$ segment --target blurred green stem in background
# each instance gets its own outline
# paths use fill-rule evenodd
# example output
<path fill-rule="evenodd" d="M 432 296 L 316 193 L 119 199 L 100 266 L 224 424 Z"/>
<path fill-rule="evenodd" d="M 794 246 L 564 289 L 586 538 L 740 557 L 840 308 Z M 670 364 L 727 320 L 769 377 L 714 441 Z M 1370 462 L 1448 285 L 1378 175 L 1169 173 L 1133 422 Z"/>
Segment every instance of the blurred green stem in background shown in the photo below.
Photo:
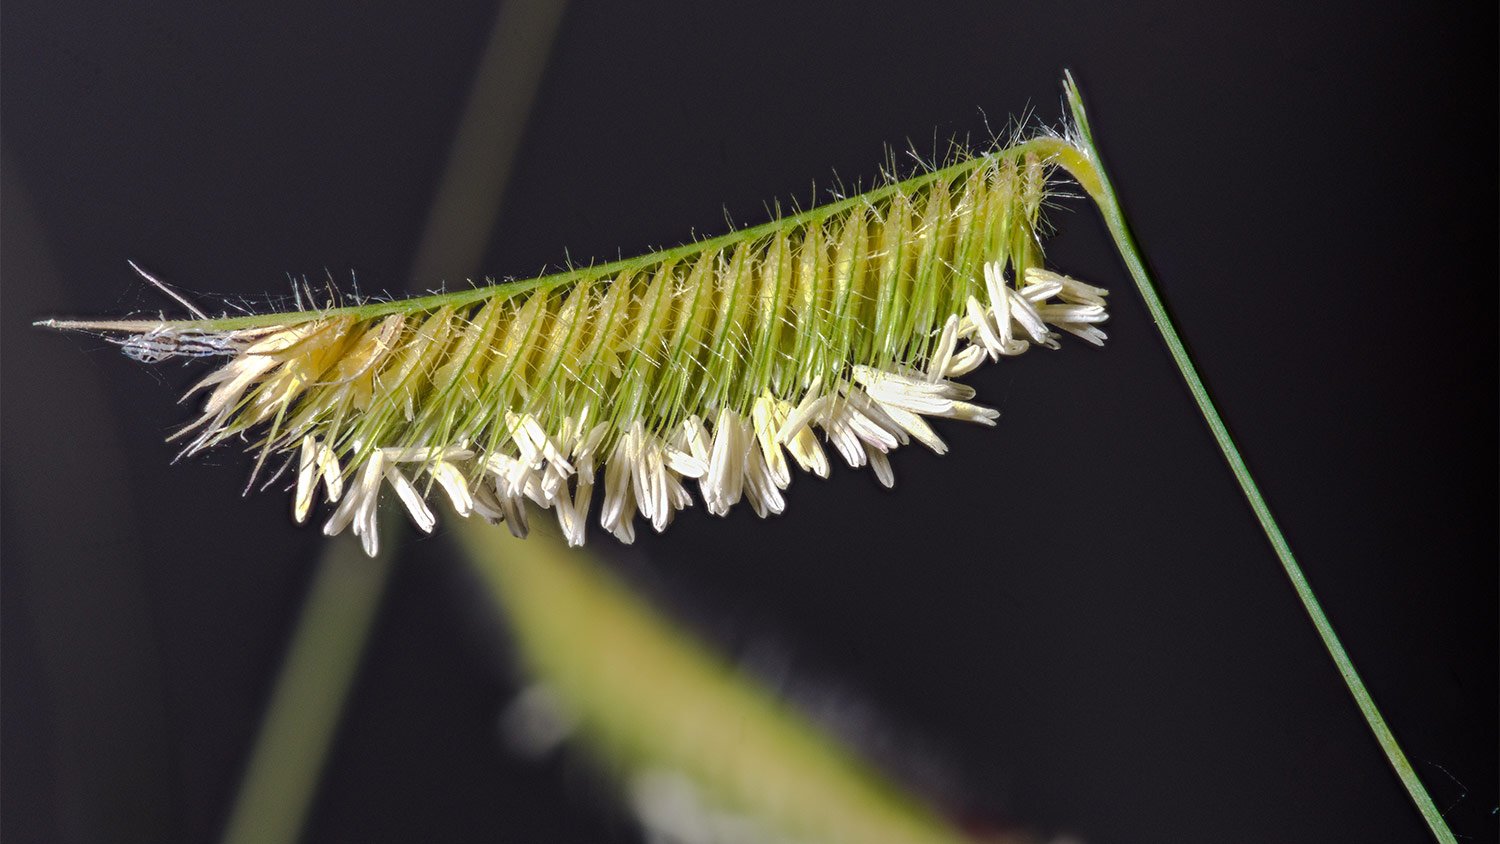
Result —
<path fill-rule="evenodd" d="M 244 773 L 223 838 L 230 844 L 285 844 L 299 839 L 352 681 L 398 553 L 387 536 L 381 556 L 374 560 L 350 558 L 359 553 L 354 544 L 336 540 L 326 546 Z M 566 6 L 566 0 L 506 0 L 499 7 L 418 245 L 411 276 L 422 283 L 457 272 L 474 273 L 490 240 L 522 132 Z"/>
<path fill-rule="evenodd" d="M 932 812 L 907 797 L 773 695 L 657 615 L 581 551 L 569 549 L 553 537 L 536 535 L 521 541 L 474 518 L 455 526 L 456 535 L 514 631 L 521 659 L 550 692 L 563 717 L 612 770 L 641 821 L 676 840 L 692 830 L 702 831 L 702 840 L 727 840 L 715 827 L 736 827 L 743 840 L 788 840 L 867 842 L 953 842 L 967 840 Z"/>
<path fill-rule="evenodd" d="M 342 711 L 393 565 L 393 543 L 385 542 L 379 556 L 369 560 L 353 537 L 332 537 L 320 560 L 263 719 L 260 732 L 223 837 L 225 844 L 297 841 L 317 789 Z"/>

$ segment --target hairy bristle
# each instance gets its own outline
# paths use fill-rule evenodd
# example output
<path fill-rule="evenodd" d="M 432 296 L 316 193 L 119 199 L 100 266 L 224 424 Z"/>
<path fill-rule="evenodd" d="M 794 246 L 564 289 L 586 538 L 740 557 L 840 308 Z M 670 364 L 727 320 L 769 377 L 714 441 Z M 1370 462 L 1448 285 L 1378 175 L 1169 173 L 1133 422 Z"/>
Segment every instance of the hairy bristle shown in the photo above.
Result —
<path fill-rule="evenodd" d="M 605 487 L 602 524 L 628 543 L 637 511 L 660 530 L 691 500 L 685 481 L 697 478 L 707 509 L 720 515 L 745 497 L 760 515 L 781 512 L 791 462 L 824 477 L 830 468 L 816 429 L 853 467 L 869 463 L 885 485 L 893 481 L 886 452 L 913 437 L 941 453 L 945 447 L 923 417 L 940 416 L 992 424 L 996 412 L 968 403 L 974 391 L 951 381 L 983 362 L 1057 341 L 1049 325 L 1101 343 L 1105 291 L 1044 270 L 1038 228 L 1049 162 L 1022 145 L 724 237 L 600 268 L 408 302 L 282 315 L 249 325 L 208 321 L 131 323 L 120 343 L 136 359 L 223 355 L 229 360 L 193 388 L 207 393 L 200 418 L 183 430 L 189 454 L 248 435 L 261 455 L 294 454 L 298 478 L 294 509 L 299 521 L 308 516 L 318 482 L 337 506 L 324 529 L 332 534 L 351 524 L 374 554 L 376 502 L 384 485 L 392 486 L 420 528 L 434 525 L 425 494 L 438 485 L 461 514 L 475 512 L 525 533 L 527 501 L 555 510 L 568 541 L 581 544 L 596 475 L 602 467 Z M 109 330 L 107 322 L 73 326 Z"/>

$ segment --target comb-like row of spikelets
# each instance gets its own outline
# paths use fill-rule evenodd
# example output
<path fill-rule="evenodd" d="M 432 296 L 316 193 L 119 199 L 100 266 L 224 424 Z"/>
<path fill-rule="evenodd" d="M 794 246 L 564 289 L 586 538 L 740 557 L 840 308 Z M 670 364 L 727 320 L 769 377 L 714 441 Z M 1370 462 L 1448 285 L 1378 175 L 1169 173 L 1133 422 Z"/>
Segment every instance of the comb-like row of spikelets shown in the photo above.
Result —
<path fill-rule="evenodd" d="M 992 424 L 996 412 L 967 403 L 974 391 L 951 381 L 989 358 L 1018 354 L 1034 343 L 1056 346 L 1052 325 L 1099 344 L 1104 291 L 1042 269 L 1038 229 L 1048 164 L 1034 152 L 1003 151 L 740 233 L 613 265 L 410 303 L 290 314 L 273 324 L 219 329 L 189 322 L 160 324 L 122 341 L 128 353 L 151 360 L 178 355 L 233 355 L 194 389 L 208 391 L 201 417 L 183 431 L 191 454 L 237 436 L 251 436 L 262 454 L 297 454 L 296 517 L 306 519 L 319 481 L 336 507 L 324 529 L 331 535 L 350 525 L 374 554 L 376 506 L 383 484 L 392 486 L 420 528 L 435 523 L 424 493 L 439 485 L 459 513 L 506 521 L 518 535 L 526 531 L 526 500 L 555 511 L 568 542 L 581 545 L 598 468 L 604 469 L 603 526 L 629 543 L 637 510 L 659 531 L 692 500 L 686 482 L 696 478 L 708 510 L 719 515 L 745 497 L 760 515 L 781 512 L 791 461 L 820 476 L 830 469 L 816 430 L 853 466 L 869 463 L 884 484 L 893 482 L 886 452 L 913 437 L 941 452 L 945 448 L 923 417 L 940 416 Z"/>

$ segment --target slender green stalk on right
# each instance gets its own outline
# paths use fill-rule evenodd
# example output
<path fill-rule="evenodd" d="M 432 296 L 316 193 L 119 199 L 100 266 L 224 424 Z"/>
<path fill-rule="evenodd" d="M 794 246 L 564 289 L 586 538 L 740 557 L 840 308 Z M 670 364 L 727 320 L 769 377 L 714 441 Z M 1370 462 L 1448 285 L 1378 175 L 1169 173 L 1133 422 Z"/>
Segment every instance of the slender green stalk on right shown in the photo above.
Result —
<path fill-rule="evenodd" d="M 1075 177 L 1095 201 L 1123 259 L 1188 388 L 1312 622 L 1370 728 L 1437 841 L 1454 844 L 1454 836 L 1396 740 L 1329 621 L 1234 442 L 1150 278 L 1112 186 L 1102 166 L 1077 86 L 1069 73 L 1064 87 L 1079 134 L 1070 154 L 1061 152 L 1056 160 Z"/>

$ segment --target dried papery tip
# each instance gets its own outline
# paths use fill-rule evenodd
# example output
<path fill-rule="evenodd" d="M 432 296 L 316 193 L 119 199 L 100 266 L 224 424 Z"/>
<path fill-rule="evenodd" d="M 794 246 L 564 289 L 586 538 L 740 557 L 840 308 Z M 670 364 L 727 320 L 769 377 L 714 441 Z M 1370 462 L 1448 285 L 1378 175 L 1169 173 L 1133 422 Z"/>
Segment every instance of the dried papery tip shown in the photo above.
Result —
<path fill-rule="evenodd" d="M 200 417 L 180 432 L 191 454 L 245 436 L 262 455 L 285 454 L 295 467 L 294 518 L 309 518 L 320 488 L 333 510 L 323 528 L 330 536 L 350 527 L 373 555 L 377 546 L 376 516 L 381 492 L 389 486 L 420 530 L 431 531 L 437 521 L 428 501 L 435 487 L 463 517 L 473 513 L 526 535 L 528 504 L 552 511 L 569 544 L 583 544 L 595 485 L 603 483 L 599 524 L 623 542 L 633 542 L 636 515 L 660 532 L 698 496 L 709 513 L 722 516 L 744 501 L 761 517 L 783 512 L 793 465 L 822 477 L 830 472 L 827 445 L 852 467 L 870 466 L 880 484 L 895 482 L 888 453 L 914 439 L 940 455 L 948 448 L 930 422 L 938 418 L 994 425 L 998 412 L 972 402 L 974 390 L 955 381 L 984 362 L 1020 354 L 1036 344 L 1056 348 L 1063 332 L 1100 344 L 1106 291 L 1042 268 L 1038 230 L 1049 159 L 1024 145 L 749 230 L 630 261 L 482 290 L 371 306 L 234 320 L 49 322 L 49 326 L 105 332 L 137 360 L 221 356 L 227 360 L 192 389 L 204 395 Z"/>

